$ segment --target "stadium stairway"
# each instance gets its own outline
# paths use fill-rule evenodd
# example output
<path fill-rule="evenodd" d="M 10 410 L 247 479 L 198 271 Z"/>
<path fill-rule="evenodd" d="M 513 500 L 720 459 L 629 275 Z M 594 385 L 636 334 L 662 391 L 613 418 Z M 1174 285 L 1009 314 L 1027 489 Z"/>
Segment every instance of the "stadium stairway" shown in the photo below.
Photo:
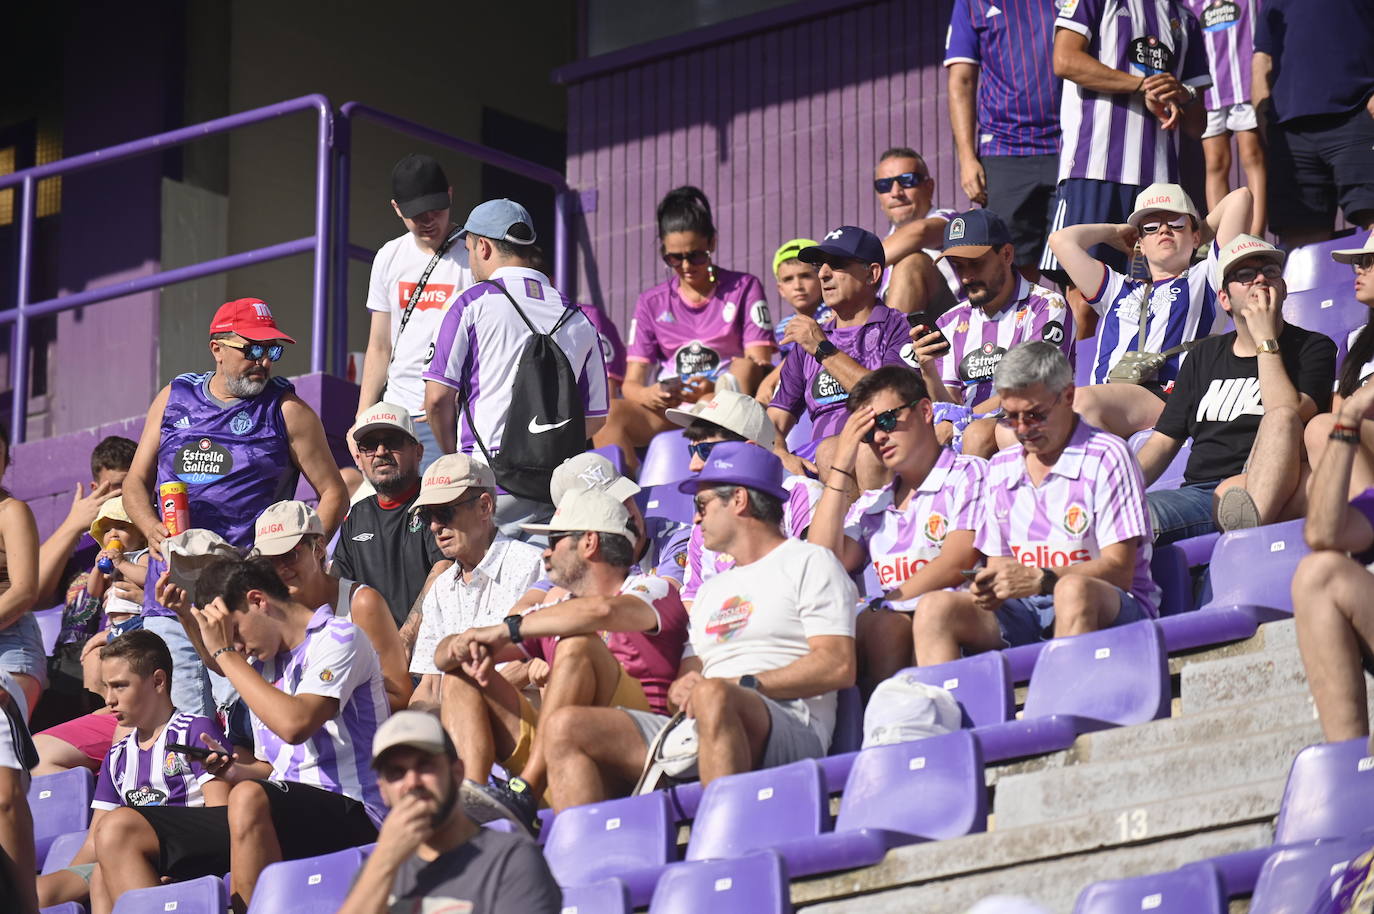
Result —
<path fill-rule="evenodd" d="M 1300 748 L 1322 740 L 1298 652 L 1292 620 L 1267 623 L 1249 640 L 1170 657 L 1174 694 L 1171 718 L 1080 736 L 1070 749 L 1029 759 L 987 766 L 986 777 L 991 792 L 989 831 L 943 841 L 897 848 L 872 867 L 791 882 L 791 896 L 796 909 L 812 914 L 908 912 L 959 914 L 985 896 L 1001 893 L 1026 895 L 1052 911 L 1069 914 L 1080 891 L 1090 883 L 1165 871 L 1197 860 L 1270 845 L 1288 771 Z M 1248 898 L 1232 899 L 1231 914 L 1249 911 Z"/>

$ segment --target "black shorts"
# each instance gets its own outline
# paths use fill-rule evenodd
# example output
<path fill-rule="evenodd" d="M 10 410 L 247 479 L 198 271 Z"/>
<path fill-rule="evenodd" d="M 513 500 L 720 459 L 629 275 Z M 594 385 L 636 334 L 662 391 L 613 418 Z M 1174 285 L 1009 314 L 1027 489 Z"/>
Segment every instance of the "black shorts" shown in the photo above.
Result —
<path fill-rule="evenodd" d="M 987 208 L 1001 217 L 1009 229 L 1016 252 L 1015 261 L 1018 265 L 1036 265 L 1044 249 L 1054 208 L 1059 158 L 1057 154 L 1022 156 L 987 156 L 982 158 L 987 187 Z"/>
<path fill-rule="evenodd" d="M 1125 223 L 1133 209 L 1135 200 L 1141 189 L 1137 186 L 1093 179 L 1067 178 L 1058 186 L 1050 232 L 1066 227 L 1083 224 L 1109 223 L 1116 224 Z M 1101 244 L 1090 249 L 1088 253 L 1117 272 L 1130 275 L 1129 259 L 1126 254 L 1106 244 Z M 1047 245 L 1040 263 L 1041 272 L 1061 285 L 1070 285 L 1067 275 Z"/>
<path fill-rule="evenodd" d="M 1374 211 L 1374 120 L 1363 106 L 1349 114 L 1302 118 L 1283 125 L 1270 121 L 1268 125 L 1268 217 L 1271 229 L 1277 233 L 1316 229 L 1332 230 L 1338 205 L 1348 221 L 1362 225 Z"/>
<path fill-rule="evenodd" d="M 292 782 L 257 780 L 266 793 L 283 860 L 316 856 L 375 842 L 378 833 L 363 804 L 343 795 L 308 785 Z M 199 808 L 171 807 L 134 807 L 147 820 L 159 839 L 159 872 L 177 881 L 208 875 L 222 875 L 230 870 L 230 834 L 227 819 L 227 807 Z"/>

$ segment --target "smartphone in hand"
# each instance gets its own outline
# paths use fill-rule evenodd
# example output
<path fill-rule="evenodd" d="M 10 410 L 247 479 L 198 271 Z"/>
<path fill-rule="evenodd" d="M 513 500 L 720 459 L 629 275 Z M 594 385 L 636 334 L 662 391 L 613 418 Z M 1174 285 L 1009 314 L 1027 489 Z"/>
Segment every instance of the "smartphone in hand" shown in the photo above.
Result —
<path fill-rule="evenodd" d="M 959 572 L 966 580 L 973 581 L 982 569 L 978 568 L 962 570 Z"/>
<path fill-rule="evenodd" d="M 936 324 L 936 319 L 930 316 L 928 312 L 922 311 L 923 312 L 910 313 L 906 316 L 909 327 L 913 328 L 920 327 L 924 327 L 928 333 L 934 332 L 939 334 L 941 342 L 948 348 L 950 343 L 947 338 L 938 328 Z"/>
<path fill-rule="evenodd" d="M 165 745 L 168 751 L 177 753 L 198 761 L 204 761 L 212 754 L 212 750 L 183 744 L 169 742 Z"/>

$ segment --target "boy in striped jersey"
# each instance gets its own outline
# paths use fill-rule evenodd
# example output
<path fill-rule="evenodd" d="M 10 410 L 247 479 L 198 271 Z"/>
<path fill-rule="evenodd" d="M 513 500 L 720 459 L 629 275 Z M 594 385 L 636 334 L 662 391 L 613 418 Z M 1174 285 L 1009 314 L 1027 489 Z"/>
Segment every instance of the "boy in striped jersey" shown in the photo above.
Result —
<path fill-rule="evenodd" d="M 168 746 L 173 745 L 207 747 L 204 737 L 223 744 L 224 736 L 215 720 L 177 711 L 171 700 L 172 657 L 163 639 L 146 630 L 134 630 L 115 639 L 100 649 L 101 677 L 105 685 L 106 703 L 119 726 L 131 728 L 126 737 L 112 745 L 99 770 L 92 806 L 94 811 L 86 840 L 68 867 L 38 878 L 39 903 L 45 907 L 71 901 L 84 902 L 90 892 L 96 863 L 96 837 L 112 809 L 146 806 L 185 807 L 224 806 L 231 786 L 210 773 L 200 759 L 189 757 Z"/>

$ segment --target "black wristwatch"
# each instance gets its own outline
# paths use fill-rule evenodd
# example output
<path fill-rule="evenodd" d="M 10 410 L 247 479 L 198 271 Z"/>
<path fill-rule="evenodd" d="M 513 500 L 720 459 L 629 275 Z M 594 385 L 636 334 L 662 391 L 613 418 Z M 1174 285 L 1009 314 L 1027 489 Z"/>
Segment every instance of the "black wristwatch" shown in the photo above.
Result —
<path fill-rule="evenodd" d="M 518 644 L 522 642 L 523 638 L 520 631 L 522 615 L 510 615 L 502 619 L 508 629 L 510 639 L 513 644 Z"/>
<path fill-rule="evenodd" d="M 1044 596 L 1052 596 L 1058 579 L 1057 573 L 1050 568 L 1041 568 L 1042 574 L 1042 578 L 1039 591 L 1039 595 Z"/>
<path fill-rule="evenodd" d="M 752 674 L 747 674 L 742 676 L 738 680 L 738 685 L 744 688 L 760 691 L 760 685 L 756 676 Z"/>
<path fill-rule="evenodd" d="M 813 356 L 818 363 L 823 363 L 825 359 L 839 352 L 838 347 L 829 340 L 825 339 L 818 344 Z"/>

